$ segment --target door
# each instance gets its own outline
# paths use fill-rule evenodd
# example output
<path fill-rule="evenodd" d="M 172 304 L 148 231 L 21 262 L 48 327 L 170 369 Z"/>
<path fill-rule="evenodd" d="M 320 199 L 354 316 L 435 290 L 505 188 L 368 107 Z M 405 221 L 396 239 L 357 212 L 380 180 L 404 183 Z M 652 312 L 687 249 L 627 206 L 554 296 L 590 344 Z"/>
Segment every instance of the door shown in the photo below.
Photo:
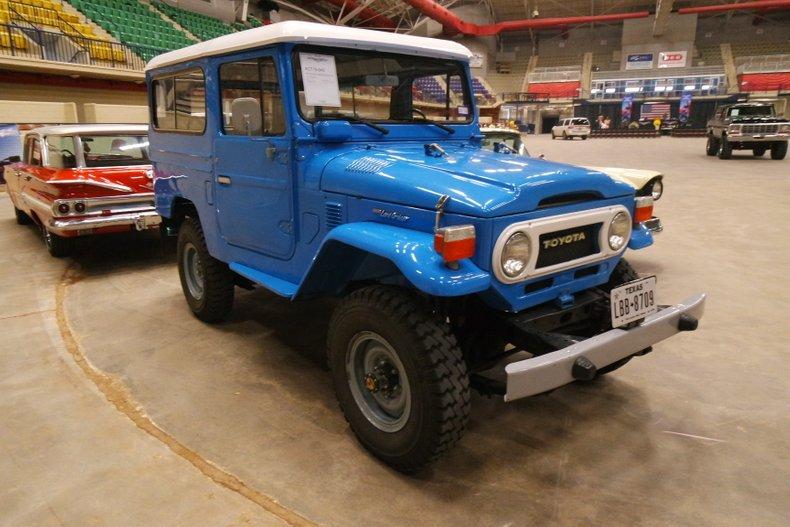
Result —
<path fill-rule="evenodd" d="M 29 214 L 33 206 L 26 198 L 26 194 L 32 184 L 32 180 L 34 175 L 34 171 L 40 169 L 43 163 L 42 155 L 41 139 L 37 136 L 31 135 L 26 137 L 23 156 L 23 162 L 16 165 L 14 170 L 15 182 L 15 189 L 11 191 L 12 196 L 16 203 L 18 208 Z M 9 189 L 12 186 L 9 181 Z"/>
<path fill-rule="evenodd" d="M 214 185 L 219 228 L 223 238 L 228 244 L 282 259 L 290 258 L 294 248 L 291 164 L 291 143 L 288 137 L 276 64 L 272 56 L 265 55 L 257 58 L 233 61 L 222 64 L 219 70 L 220 94 L 222 109 L 222 125 L 214 147 Z"/>

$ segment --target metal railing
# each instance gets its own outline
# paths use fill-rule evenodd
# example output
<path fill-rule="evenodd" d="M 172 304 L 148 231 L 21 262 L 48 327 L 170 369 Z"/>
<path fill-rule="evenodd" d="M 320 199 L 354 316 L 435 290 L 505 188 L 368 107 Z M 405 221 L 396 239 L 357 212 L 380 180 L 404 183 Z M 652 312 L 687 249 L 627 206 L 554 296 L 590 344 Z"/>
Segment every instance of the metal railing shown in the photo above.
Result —
<path fill-rule="evenodd" d="M 141 46 L 130 45 L 39 29 L 32 23 L 21 20 L 6 24 L 0 24 L 0 55 L 35 60 L 42 60 L 127 70 L 144 71 L 146 60 L 168 50 Z"/>
<path fill-rule="evenodd" d="M 548 102 L 550 95 L 547 93 L 516 92 L 508 92 L 501 95 L 502 99 L 505 103 L 520 102 L 524 102 L 528 103 L 535 102 Z"/>
<path fill-rule="evenodd" d="M 528 75 L 528 83 L 578 81 L 581 77 L 581 70 L 579 66 L 559 66 L 557 67 L 543 67 L 537 68 Z"/>
<path fill-rule="evenodd" d="M 715 75 L 724 75 L 724 70 L 723 66 L 704 66 L 702 67 L 668 68 L 637 70 L 611 71 L 592 72 L 592 81 L 625 80 L 637 80 L 661 78 L 672 78 Z"/>
<path fill-rule="evenodd" d="M 772 55 L 739 57 L 735 59 L 738 74 L 747 73 L 765 73 L 790 72 L 790 54 L 776 54 Z"/>

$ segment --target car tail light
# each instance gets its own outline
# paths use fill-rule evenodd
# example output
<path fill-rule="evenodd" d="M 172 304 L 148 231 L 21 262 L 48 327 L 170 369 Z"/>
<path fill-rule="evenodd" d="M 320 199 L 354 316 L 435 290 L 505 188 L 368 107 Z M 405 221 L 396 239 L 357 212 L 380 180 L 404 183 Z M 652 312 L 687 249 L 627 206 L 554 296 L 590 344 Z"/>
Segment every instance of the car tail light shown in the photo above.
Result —
<path fill-rule="evenodd" d="M 650 196 L 644 196 L 642 197 L 637 197 L 635 201 L 634 224 L 638 224 L 650 219 L 653 215 L 653 198 Z"/>
<path fill-rule="evenodd" d="M 70 207 L 68 203 L 60 203 L 57 207 L 58 212 L 61 214 L 66 214 L 70 211 Z"/>
<path fill-rule="evenodd" d="M 85 205 L 83 202 L 79 202 L 74 205 L 74 208 L 77 213 L 83 213 L 85 210 Z"/>
<path fill-rule="evenodd" d="M 434 237 L 434 247 L 437 253 L 441 254 L 445 262 L 455 262 L 462 259 L 472 257 L 475 252 L 475 241 L 476 237 L 474 225 L 459 225 L 436 229 Z"/>

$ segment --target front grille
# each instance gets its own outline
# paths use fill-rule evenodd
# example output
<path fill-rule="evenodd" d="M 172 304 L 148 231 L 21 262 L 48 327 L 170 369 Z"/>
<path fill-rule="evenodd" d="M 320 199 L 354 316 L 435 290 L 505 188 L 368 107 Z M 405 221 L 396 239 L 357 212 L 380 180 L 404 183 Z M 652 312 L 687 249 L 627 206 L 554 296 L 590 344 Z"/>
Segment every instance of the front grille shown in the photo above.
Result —
<path fill-rule="evenodd" d="M 574 260 L 595 254 L 599 251 L 598 244 L 598 234 L 602 226 L 601 222 L 588 225 L 561 230 L 543 234 L 539 236 L 539 250 L 536 268 L 542 268 Z"/>
<path fill-rule="evenodd" d="M 745 124 L 741 126 L 741 133 L 746 134 L 773 134 L 778 133 L 779 128 L 779 124 Z"/>

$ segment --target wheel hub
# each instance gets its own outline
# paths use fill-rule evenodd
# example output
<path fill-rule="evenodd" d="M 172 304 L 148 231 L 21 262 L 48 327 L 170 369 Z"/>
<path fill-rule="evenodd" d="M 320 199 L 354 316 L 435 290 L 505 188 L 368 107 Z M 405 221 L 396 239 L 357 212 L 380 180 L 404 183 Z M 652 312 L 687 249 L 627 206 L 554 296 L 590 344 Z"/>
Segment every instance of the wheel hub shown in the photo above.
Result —
<path fill-rule="evenodd" d="M 367 372 L 364 377 L 365 388 L 372 394 L 378 393 L 388 399 L 394 398 L 400 389 L 399 376 L 397 369 L 391 364 L 384 360 L 380 360 L 371 371 Z"/>

